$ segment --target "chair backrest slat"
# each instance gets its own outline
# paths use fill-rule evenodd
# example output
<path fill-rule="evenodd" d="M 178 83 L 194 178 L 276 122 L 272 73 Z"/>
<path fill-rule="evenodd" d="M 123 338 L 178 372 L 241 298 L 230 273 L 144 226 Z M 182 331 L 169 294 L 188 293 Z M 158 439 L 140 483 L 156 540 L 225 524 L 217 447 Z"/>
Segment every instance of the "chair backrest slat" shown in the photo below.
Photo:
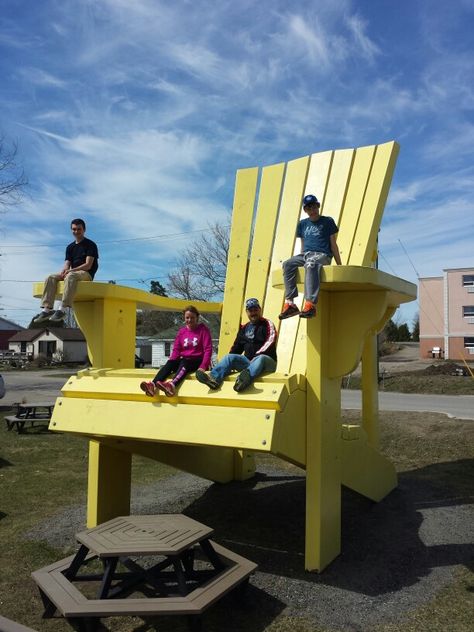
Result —
<path fill-rule="evenodd" d="M 293 254 L 295 239 L 295 228 L 300 215 L 301 201 L 305 188 L 309 162 L 309 156 L 288 162 L 274 243 L 271 270 L 281 268 L 282 262 Z M 294 339 L 290 321 L 278 321 L 278 315 L 282 309 L 283 300 L 282 291 L 272 287 L 271 275 L 268 276 L 265 304 L 265 315 L 272 320 L 279 331 L 278 354 L 278 364 L 288 366 L 293 353 Z"/>
<path fill-rule="evenodd" d="M 337 225 L 339 220 L 344 203 L 351 172 L 355 151 L 351 149 L 333 151 L 334 153 L 325 189 L 324 196 L 321 203 L 321 213 L 332 217 Z M 319 194 L 314 192 L 316 196 Z"/>
<path fill-rule="evenodd" d="M 377 146 L 361 211 L 361 218 L 357 226 L 350 255 L 349 264 L 354 265 L 371 266 L 376 258 L 377 238 L 395 166 L 399 151 L 399 145 L 395 142 L 390 142 Z"/>
<path fill-rule="evenodd" d="M 225 290 L 224 294 L 219 343 L 219 358 L 227 353 L 234 339 L 239 326 L 248 269 L 248 256 L 251 233 L 258 176 L 258 167 L 237 170 L 232 219 Z"/>
<path fill-rule="evenodd" d="M 299 216 L 301 200 L 306 181 L 309 160 L 308 156 L 290 161 L 287 166 L 274 242 L 271 260 L 270 271 L 281 267 L 283 261 L 292 255 L 295 239 L 295 229 Z M 268 275 L 265 299 L 265 315 L 278 325 L 278 315 L 281 310 L 283 299 L 281 291 L 271 286 L 271 274 Z"/>
<path fill-rule="evenodd" d="M 245 293 L 245 298 L 254 297 L 258 298 L 265 312 L 265 296 L 269 273 L 276 226 L 286 164 L 282 163 L 263 168 L 259 190 L 259 197 L 253 234 L 251 253 Z M 241 317 L 244 321 L 246 317 L 245 308 L 243 304 Z"/>
<path fill-rule="evenodd" d="M 338 223 L 339 232 L 337 241 L 343 264 L 348 264 L 351 259 L 351 255 L 352 247 L 361 215 L 365 196 L 373 162 L 375 153 L 375 146 L 360 148 L 356 150 L 344 205 Z"/>

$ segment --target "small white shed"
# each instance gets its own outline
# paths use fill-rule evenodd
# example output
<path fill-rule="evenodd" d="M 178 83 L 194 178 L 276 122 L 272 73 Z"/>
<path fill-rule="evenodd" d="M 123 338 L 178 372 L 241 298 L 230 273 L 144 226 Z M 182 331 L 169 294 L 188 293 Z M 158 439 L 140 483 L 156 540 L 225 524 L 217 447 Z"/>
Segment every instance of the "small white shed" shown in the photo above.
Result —
<path fill-rule="evenodd" d="M 66 328 L 61 328 L 32 329 L 27 329 L 16 334 L 9 340 L 9 350 L 16 352 L 25 352 L 29 354 L 34 358 L 41 354 L 48 358 L 55 359 L 65 362 L 85 362 L 87 359 L 87 347 L 85 339 L 80 329 Z"/>

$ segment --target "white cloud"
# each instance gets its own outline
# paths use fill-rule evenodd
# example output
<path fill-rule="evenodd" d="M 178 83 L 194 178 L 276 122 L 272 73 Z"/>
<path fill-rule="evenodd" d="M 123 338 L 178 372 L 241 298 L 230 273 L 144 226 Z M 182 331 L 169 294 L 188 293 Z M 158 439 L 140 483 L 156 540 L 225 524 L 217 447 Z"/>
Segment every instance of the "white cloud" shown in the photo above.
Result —
<path fill-rule="evenodd" d="M 353 36 L 356 48 L 360 51 L 362 57 L 364 57 L 368 62 L 373 62 L 375 59 L 381 52 L 378 46 L 368 37 L 366 32 L 367 28 L 367 21 L 362 19 L 357 15 L 349 15 L 346 19 L 349 29 Z"/>
<path fill-rule="evenodd" d="M 38 86 L 64 89 L 67 87 L 68 83 L 49 72 L 39 68 L 31 67 L 27 67 L 20 70 L 20 74 L 24 80 L 31 84 Z"/>

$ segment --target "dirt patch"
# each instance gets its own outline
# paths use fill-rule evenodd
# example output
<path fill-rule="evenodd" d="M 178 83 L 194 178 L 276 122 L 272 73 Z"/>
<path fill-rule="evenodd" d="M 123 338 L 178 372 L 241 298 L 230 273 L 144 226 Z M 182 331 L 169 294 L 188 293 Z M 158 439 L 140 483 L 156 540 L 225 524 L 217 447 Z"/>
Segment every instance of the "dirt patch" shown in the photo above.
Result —
<path fill-rule="evenodd" d="M 427 367 L 422 372 L 427 375 L 437 375 L 468 376 L 469 372 L 466 368 L 460 365 L 450 361 L 437 364 L 432 364 Z"/>

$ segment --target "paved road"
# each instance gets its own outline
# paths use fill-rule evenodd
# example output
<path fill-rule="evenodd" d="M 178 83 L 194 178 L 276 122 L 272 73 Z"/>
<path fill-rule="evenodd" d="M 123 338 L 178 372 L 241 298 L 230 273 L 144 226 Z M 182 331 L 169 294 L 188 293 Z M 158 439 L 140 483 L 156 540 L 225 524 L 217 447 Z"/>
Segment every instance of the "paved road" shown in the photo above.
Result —
<path fill-rule="evenodd" d="M 455 417 L 461 419 L 474 419 L 474 396 L 464 395 L 458 395 L 452 396 L 444 395 L 404 394 L 388 392 L 379 392 L 379 402 L 380 410 L 395 411 L 405 411 L 436 412 L 447 414 L 450 417 Z M 361 392 L 354 390 L 342 390 L 342 407 L 346 409 L 355 409 L 357 410 L 361 408 Z"/>
<path fill-rule="evenodd" d="M 6 395 L 0 402 L 1 407 L 11 406 L 15 402 L 22 401 L 26 402 L 30 401 L 49 401 L 54 399 L 59 396 L 60 390 L 68 377 L 75 371 L 68 372 L 59 371 L 44 371 L 6 372 L 2 374 L 4 378 L 6 390 Z"/>

